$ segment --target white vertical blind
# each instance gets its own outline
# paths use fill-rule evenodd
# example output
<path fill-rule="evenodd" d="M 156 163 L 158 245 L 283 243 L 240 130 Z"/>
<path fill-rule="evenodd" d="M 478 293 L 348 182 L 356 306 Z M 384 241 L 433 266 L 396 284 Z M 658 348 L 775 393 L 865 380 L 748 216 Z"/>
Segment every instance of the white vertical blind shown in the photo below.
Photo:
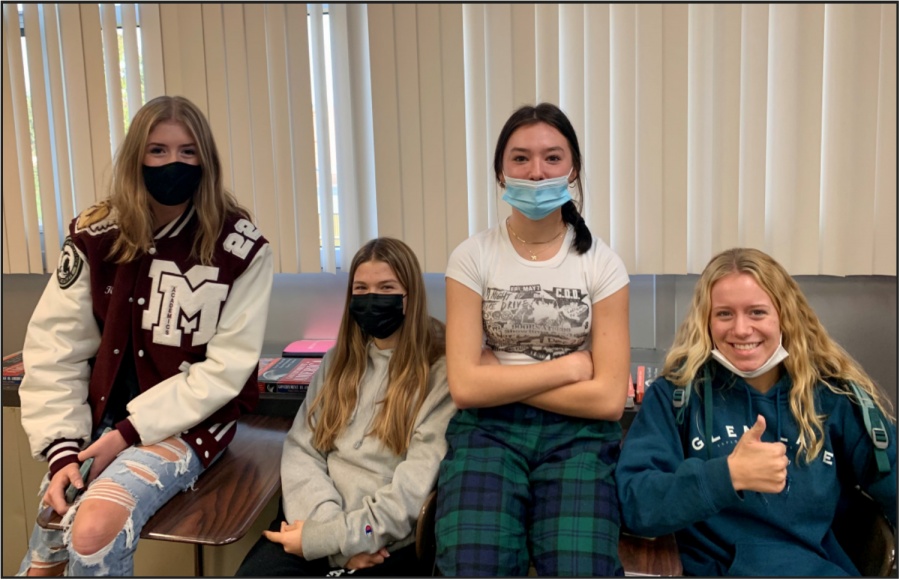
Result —
<path fill-rule="evenodd" d="M 290 119 L 295 203 L 297 208 L 297 223 L 299 246 L 300 272 L 321 272 L 320 260 L 318 213 L 311 210 L 317 203 L 314 137 L 309 49 L 306 6 L 302 4 L 288 4 L 286 8 L 287 54 L 291 107 Z"/>
<path fill-rule="evenodd" d="M 491 160 L 498 133 L 510 114 L 521 104 L 548 101 L 559 104 L 572 121 L 582 146 L 586 189 L 584 216 L 593 233 L 608 242 L 634 273 L 699 273 L 713 253 L 734 245 L 757 247 L 773 255 L 793 274 L 896 275 L 896 7 L 892 5 L 426 4 L 329 5 L 327 18 L 321 5 L 121 4 L 123 58 L 120 63 L 114 6 L 94 4 L 24 5 L 24 38 L 16 4 L 5 4 L 4 15 L 4 272 L 38 272 L 52 268 L 70 218 L 108 195 L 112 157 L 128 123 L 122 107 L 124 98 L 131 118 L 144 101 L 163 94 L 187 96 L 207 115 L 221 154 L 225 184 L 251 212 L 276 251 L 278 273 L 345 270 L 358 246 L 377 234 L 405 239 L 428 272 L 443 272 L 448 255 L 467 236 L 499 222 L 511 211 L 498 193 Z M 336 224 L 342 247 L 340 265 L 335 260 Z M 315 139 L 319 146 L 319 181 L 316 185 Z"/>
<path fill-rule="evenodd" d="M 52 265 L 57 263 L 61 244 L 60 231 L 57 218 L 56 188 L 54 183 L 48 102 L 40 27 L 39 7 L 35 4 L 24 4 L 24 10 L 27 50 L 29 55 L 28 62 L 33 124 L 33 133 L 37 164 L 38 182 L 43 231 L 45 242 L 47 264 Z"/>
<path fill-rule="evenodd" d="M 19 152 L 17 141 L 16 120 L 14 114 L 11 74 L 7 47 L 9 39 L 18 40 L 18 15 L 11 26 L 7 26 L 7 10 L 3 6 L 2 79 L 2 128 L 4 149 L 2 157 L 2 170 L 4 233 L 4 257 L 8 256 L 9 273 L 29 273 L 30 269 L 25 223 L 22 184 L 20 179 Z"/>
<path fill-rule="evenodd" d="M 313 83 L 313 100 L 316 113 L 315 123 L 317 155 L 319 212 L 323 260 L 323 270 L 330 273 L 335 273 L 336 261 L 334 238 L 332 179 L 329 130 L 327 116 L 328 104 L 326 78 L 324 27 L 322 6 L 318 4 L 309 4 L 310 20 L 310 52 Z"/>
<path fill-rule="evenodd" d="M 118 53 L 118 43 L 115 4 L 104 3 L 100 5 L 101 26 L 102 30 L 103 64 L 105 73 L 109 123 L 111 129 L 112 147 L 113 155 L 124 140 L 124 116 L 122 104 L 121 81 Z"/>
<path fill-rule="evenodd" d="M 12 109 L 14 114 L 15 142 L 6 141 L 5 152 L 14 147 L 18 152 L 21 202 L 25 211 L 24 216 L 26 245 L 18 251 L 26 249 L 30 273 L 41 273 L 43 270 L 37 210 L 36 193 L 33 172 L 27 102 L 23 61 L 19 32 L 19 20 L 16 4 L 4 4 L 3 9 L 7 40 L 6 45 L 9 61 L 10 85 L 12 93 Z"/>
<path fill-rule="evenodd" d="M 897 5 L 883 5 L 881 9 L 880 52 L 880 63 L 876 155 L 875 200 L 874 247 L 873 273 L 880 275 L 896 275 L 897 247 L 897 171 L 896 167 L 897 149 Z"/>
<path fill-rule="evenodd" d="M 42 36 L 43 50 L 46 57 L 48 85 L 50 95 L 48 106 L 51 118 L 51 131 L 52 163 L 55 168 L 54 175 L 55 188 L 60 201 L 61 226 L 62 230 L 61 235 L 63 239 L 68 235 L 68 226 L 75 214 L 74 209 L 69 144 L 63 85 L 59 27 L 57 15 L 57 6 L 53 4 L 46 4 L 41 6 L 42 25 L 45 32 Z M 49 267 L 53 266 L 54 261 L 49 261 Z"/>
<path fill-rule="evenodd" d="M 488 197 L 485 191 L 485 186 L 488 182 L 490 156 L 493 152 L 488 145 L 488 139 L 484 121 L 486 116 L 485 67 L 484 52 L 485 54 L 484 4 L 463 4 L 463 21 L 465 72 L 466 134 L 469 235 L 473 234 L 488 228 Z"/>
<path fill-rule="evenodd" d="M 140 58 L 138 46 L 138 36 L 136 6 L 132 4 L 121 4 L 121 11 L 124 59 L 125 60 L 126 92 L 129 122 L 144 103 L 141 86 Z"/>
<path fill-rule="evenodd" d="M 141 46 L 144 74 L 144 92 L 145 102 L 166 94 L 164 67 L 163 61 L 161 27 L 159 5 L 151 3 L 145 4 L 137 4 L 139 13 L 141 40 Z"/>

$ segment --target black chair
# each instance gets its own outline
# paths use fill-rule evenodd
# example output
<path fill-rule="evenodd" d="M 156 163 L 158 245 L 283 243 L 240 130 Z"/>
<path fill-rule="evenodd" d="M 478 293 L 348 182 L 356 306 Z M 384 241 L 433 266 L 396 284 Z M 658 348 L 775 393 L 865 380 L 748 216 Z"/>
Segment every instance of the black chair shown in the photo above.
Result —
<path fill-rule="evenodd" d="M 894 530 L 873 500 L 858 489 L 854 489 L 849 495 L 849 502 L 845 510 L 835 519 L 832 528 L 839 543 L 863 576 L 874 577 L 896 576 L 892 571 L 896 559 L 895 547 L 896 543 Z"/>

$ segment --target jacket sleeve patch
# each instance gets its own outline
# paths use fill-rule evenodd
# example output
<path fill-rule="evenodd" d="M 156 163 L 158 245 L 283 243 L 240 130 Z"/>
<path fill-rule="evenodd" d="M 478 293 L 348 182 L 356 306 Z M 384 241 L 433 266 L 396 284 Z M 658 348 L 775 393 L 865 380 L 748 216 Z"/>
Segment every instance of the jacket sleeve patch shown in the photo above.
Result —
<path fill-rule="evenodd" d="M 226 252 L 229 252 L 245 260 L 253 247 L 255 241 L 259 239 L 261 232 L 250 222 L 245 219 L 239 219 L 234 226 L 236 233 L 230 233 L 224 241 L 223 246 Z"/>
<path fill-rule="evenodd" d="M 60 288 L 66 289 L 73 285 L 79 278 L 83 269 L 84 263 L 80 255 L 70 237 L 67 237 L 64 242 L 60 257 L 56 274 Z"/>

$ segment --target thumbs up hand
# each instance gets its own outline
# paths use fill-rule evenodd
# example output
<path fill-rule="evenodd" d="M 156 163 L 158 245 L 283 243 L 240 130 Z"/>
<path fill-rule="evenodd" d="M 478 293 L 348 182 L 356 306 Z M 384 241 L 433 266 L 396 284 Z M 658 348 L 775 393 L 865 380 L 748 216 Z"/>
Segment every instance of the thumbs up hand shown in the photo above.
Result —
<path fill-rule="evenodd" d="M 736 491 L 746 490 L 767 493 L 779 493 L 784 489 L 789 461 L 786 454 L 786 446 L 780 442 L 770 443 L 762 442 L 761 439 L 766 427 L 765 417 L 759 415 L 756 422 L 751 429 L 744 433 L 727 460 L 733 486 Z"/>

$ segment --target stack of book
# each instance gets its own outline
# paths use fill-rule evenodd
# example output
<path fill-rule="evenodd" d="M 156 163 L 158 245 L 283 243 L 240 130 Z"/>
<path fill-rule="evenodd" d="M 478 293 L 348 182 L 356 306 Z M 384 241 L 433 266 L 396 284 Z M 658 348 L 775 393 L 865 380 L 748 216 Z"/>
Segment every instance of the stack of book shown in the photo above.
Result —
<path fill-rule="evenodd" d="M 319 368 L 324 354 L 335 344 L 335 340 L 300 340 L 292 343 L 286 347 L 280 358 L 260 358 L 258 370 L 258 385 L 261 393 L 288 393 L 305 395 L 311 380 Z"/>
<path fill-rule="evenodd" d="M 21 382 L 24 376 L 24 366 L 21 351 L 2 358 L 2 386 L 9 388 L 17 388 Z"/>

